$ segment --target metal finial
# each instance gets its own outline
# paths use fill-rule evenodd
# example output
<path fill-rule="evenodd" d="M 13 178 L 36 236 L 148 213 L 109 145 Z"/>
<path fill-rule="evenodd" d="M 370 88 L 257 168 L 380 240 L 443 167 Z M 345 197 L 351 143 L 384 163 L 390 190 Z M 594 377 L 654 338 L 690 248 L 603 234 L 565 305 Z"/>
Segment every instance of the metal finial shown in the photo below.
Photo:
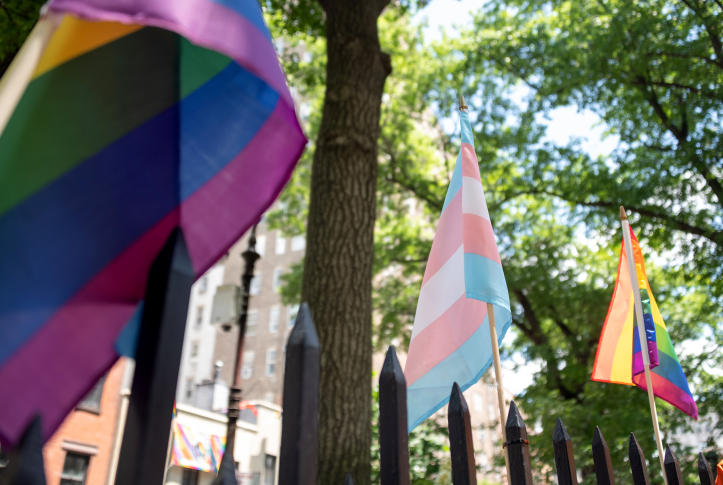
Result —
<path fill-rule="evenodd" d="M 459 109 L 462 110 L 467 110 L 468 108 L 466 104 L 465 103 L 464 97 L 461 95 L 460 96 L 459 105 Z"/>
<path fill-rule="evenodd" d="M 620 220 L 622 221 L 627 220 L 626 212 L 623 206 L 620 206 Z"/>

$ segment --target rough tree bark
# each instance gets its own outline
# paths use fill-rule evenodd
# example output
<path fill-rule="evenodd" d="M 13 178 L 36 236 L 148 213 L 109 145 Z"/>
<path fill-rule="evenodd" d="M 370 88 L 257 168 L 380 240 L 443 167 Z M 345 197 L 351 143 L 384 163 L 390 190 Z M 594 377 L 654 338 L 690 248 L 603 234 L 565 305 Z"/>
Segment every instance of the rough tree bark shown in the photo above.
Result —
<path fill-rule="evenodd" d="M 385 80 L 391 71 L 390 57 L 381 51 L 378 36 L 377 19 L 389 0 L 319 0 L 326 14 L 327 60 L 326 94 L 313 162 L 302 299 L 309 303 L 318 331 L 322 350 L 320 402 L 318 483 L 322 485 L 342 485 L 346 473 L 351 473 L 356 485 L 368 485 L 370 480 L 372 327 L 372 285 L 373 239 L 376 205 L 377 147 L 381 102 Z"/>

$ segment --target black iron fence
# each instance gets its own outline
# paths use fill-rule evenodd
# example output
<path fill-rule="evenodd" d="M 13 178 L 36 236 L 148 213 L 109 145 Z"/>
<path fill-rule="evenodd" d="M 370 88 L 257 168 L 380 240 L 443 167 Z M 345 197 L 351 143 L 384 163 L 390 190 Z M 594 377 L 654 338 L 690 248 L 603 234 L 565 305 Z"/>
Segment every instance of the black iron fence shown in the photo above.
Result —
<path fill-rule="evenodd" d="M 289 337 L 285 367 L 283 402 L 283 420 L 278 485 L 315 485 L 317 466 L 317 439 L 321 353 L 318 336 L 308 307 L 304 304 L 300 308 L 294 328 Z M 409 446 L 407 428 L 406 382 L 394 348 L 389 347 L 380 375 L 379 392 L 380 485 L 409 485 Z M 455 384 L 451 390 L 448 412 L 448 423 L 453 485 L 477 485 L 477 474 L 469 409 L 459 386 Z M 34 420 L 11 456 L 0 485 L 45 485 L 42 456 L 42 443 L 39 420 Z M 507 441 L 504 445 L 509 455 L 509 485 L 533 485 L 533 471 L 527 429 L 523 419 L 513 400 L 505 425 Z M 552 437 L 558 485 L 577 485 L 578 481 L 571 438 L 559 417 Z M 598 485 L 615 485 L 615 480 L 609 450 L 601 431 L 596 427 L 592 442 L 594 469 Z M 645 456 L 632 432 L 629 441 L 629 462 L 634 485 L 650 485 Z M 666 448 L 665 473 L 668 485 L 684 485 L 679 463 L 670 448 Z M 224 456 L 214 485 L 237 485 L 233 459 L 230 455 Z M 715 477 L 707 460 L 699 453 L 698 472 L 701 485 L 714 485 Z M 136 485 L 137 480 L 119 478 L 133 475 L 119 471 L 116 485 Z M 147 464 L 146 469 L 165 466 L 165 456 L 153 458 L 161 463 Z M 353 485 L 351 477 L 347 476 L 344 485 Z M 166 442 L 158 444 L 165 454 Z M 170 424 L 170 411 L 163 424 Z M 168 436 L 168 425 L 163 433 Z"/>

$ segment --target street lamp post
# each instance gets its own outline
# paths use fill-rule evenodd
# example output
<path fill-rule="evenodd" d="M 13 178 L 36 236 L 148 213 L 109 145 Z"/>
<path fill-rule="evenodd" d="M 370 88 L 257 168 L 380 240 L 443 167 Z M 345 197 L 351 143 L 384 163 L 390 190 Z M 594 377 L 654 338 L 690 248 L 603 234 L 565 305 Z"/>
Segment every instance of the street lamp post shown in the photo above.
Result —
<path fill-rule="evenodd" d="M 257 223 L 251 229 L 248 248 L 241 255 L 245 261 L 245 268 L 242 277 L 242 291 L 239 308 L 238 321 L 239 330 L 233 377 L 233 384 L 230 390 L 227 415 L 228 421 L 226 440 L 225 455 L 229 455 L 233 460 L 237 421 L 240 415 L 241 387 L 241 373 L 244 339 L 246 329 L 251 281 L 254 275 L 254 266 L 260 255 L 255 251 Z"/>

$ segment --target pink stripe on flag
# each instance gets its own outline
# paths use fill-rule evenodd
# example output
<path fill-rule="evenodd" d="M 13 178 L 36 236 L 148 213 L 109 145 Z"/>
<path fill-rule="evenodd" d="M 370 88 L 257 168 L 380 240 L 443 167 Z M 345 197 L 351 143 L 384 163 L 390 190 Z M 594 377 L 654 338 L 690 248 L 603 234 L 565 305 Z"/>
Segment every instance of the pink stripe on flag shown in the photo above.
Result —
<path fill-rule="evenodd" d="M 458 349 L 471 337 L 484 321 L 487 314 L 487 303 L 462 296 L 438 318 L 423 330 L 411 340 L 407 360 L 405 366 L 405 376 L 408 387 Z"/>
<path fill-rule="evenodd" d="M 501 264 L 501 262 L 493 230 L 490 221 L 482 217 L 475 214 L 463 213 L 464 234 L 463 238 L 464 244 L 464 252 L 478 254 Z"/>
<path fill-rule="evenodd" d="M 470 143 L 461 143 L 461 150 L 462 172 L 463 176 L 470 177 L 476 180 L 481 184 L 480 171 L 474 148 Z"/>
<path fill-rule="evenodd" d="M 44 416 L 43 429 L 46 439 L 56 430 L 68 413 L 90 389 L 85 383 L 95 383 L 113 364 L 118 358 L 114 347 L 118 336 L 133 314 L 139 301 L 143 298 L 148 268 L 175 226 L 182 225 L 196 275 L 202 274 L 248 229 L 271 204 L 288 180 L 294 167 L 292 161 L 297 159 L 304 139 L 293 112 L 284 102 L 278 102 L 274 111 L 243 151 L 212 179 L 184 201 L 182 208 L 174 209 L 105 268 L 50 318 L 39 331 L 0 368 L 0 415 L 7 417 L 0 422 L 0 434 L 6 442 L 16 442 L 31 419 L 39 412 Z M 217 230 L 211 233 L 204 222 L 214 216 Z M 224 214 L 229 220 L 219 225 L 218 217 Z M 28 407 L 28 403 L 41 403 L 37 408 Z M 279 180 L 278 185 L 268 186 L 275 179 Z M 46 394 L 54 396 L 53 400 L 45 399 Z M 236 207 L 238 211 L 228 211 L 228 207 Z M 76 352 L 80 348 L 91 350 L 86 352 Z M 259 200 L 269 201 L 261 207 Z"/>
<path fill-rule="evenodd" d="M 49 7 L 54 11 L 70 13 L 87 20 L 106 21 L 158 27 L 178 33 L 192 42 L 227 55 L 268 83 L 274 90 L 278 92 L 290 107 L 294 105 L 271 40 L 246 18 L 233 10 L 210 0 L 193 1 L 145 0 L 116 0 L 112 3 L 105 0 L 54 0 Z"/>
<path fill-rule="evenodd" d="M 462 194 L 462 190 L 459 190 L 440 217 L 440 219 L 428 260 L 422 284 L 422 288 L 430 278 L 436 274 L 455 252 L 459 249 L 463 242 Z"/>

